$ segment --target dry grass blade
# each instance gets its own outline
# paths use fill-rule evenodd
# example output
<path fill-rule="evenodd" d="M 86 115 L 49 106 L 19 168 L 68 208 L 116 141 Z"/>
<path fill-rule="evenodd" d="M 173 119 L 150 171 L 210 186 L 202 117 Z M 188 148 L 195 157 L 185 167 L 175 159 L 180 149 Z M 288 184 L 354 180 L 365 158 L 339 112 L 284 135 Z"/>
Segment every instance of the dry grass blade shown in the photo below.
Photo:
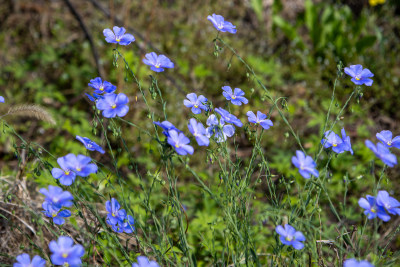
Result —
<path fill-rule="evenodd" d="M 55 126 L 56 122 L 50 113 L 44 108 L 38 105 L 28 104 L 24 104 L 22 105 L 17 105 L 12 107 L 8 110 L 7 115 L 13 115 L 24 116 L 38 119 L 39 120 L 47 122 Z"/>

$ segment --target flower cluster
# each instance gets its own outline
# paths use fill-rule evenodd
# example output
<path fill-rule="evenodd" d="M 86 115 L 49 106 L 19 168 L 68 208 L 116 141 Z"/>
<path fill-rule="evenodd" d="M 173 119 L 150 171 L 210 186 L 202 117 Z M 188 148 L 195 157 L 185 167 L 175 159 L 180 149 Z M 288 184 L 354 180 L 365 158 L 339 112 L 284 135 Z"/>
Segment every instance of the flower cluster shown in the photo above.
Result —
<path fill-rule="evenodd" d="M 392 139 L 392 133 L 389 131 L 384 130 L 386 131 L 380 131 L 382 132 L 376 134 L 376 136 L 380 142 L 375 145 L 374 143 L 369 140 L 365 140 L 365 145 L 385 164 L 390 167 L 394 167 L 397 163 L 397 159 L 395 155 L 391 153 L 389 148 L 394 147 L 399 148 L 400 146 L 400 136 L 396 136 L 396 137 Z"/>
<path fill-rule="evenodd" d="M 324 148 L 328 148 L 332 147 L 332 151 L 339 154 L 348 151 L 352 154 L 353 154 L 353 152 L 349 136 L 347 136 L 344 128 L 342 128 L 341 133 L 342 137 L 341 138 L 336 134 L 332 131 L 327 131 L 324 133 L 324 137 L 321 141 L 321 144 L 323 144 Z"/>
<path fill-rule="evenodd" d="M 91 158 L 83 155 L 79 155 L 77 156 L 71 153 L 63 157 L 57 158 L 57 162 L 61 168 L 53 168 L 51 172 L 53 177 L 59 180 L 62 185 L 68 186 L 72 184 L 75 180 L 76 176 L 87 177 L 92 173 L 96 173 L 98 168 L 95 164 L 91 163 Z"/>
<path fill-rule="evenodd" d="M 294 249 L 299 250 L 303 249 L 304 248 L 304 244 L 303 243 L 306 239 L 302 232 L 296 230 L 295 228 L 288 224 L 283 225 L 285 226 L 278 225 L 275 230 L 280 236 L 280 240 L 284 245 L 288 245 L 293 247 Z"/>
<path fill-rule="evenodd" d="M 367 215 L 367 218 L 370 219 L 377 217 L 386 222 L 390 220 L 390 214 L 395 215 L 400 215 L 400 202 L 394 198 L 390 196 L 388 192 L 383 190 L 378 192 L 377 197 L 374 197 L 367 194 L 366 198 L 360 198 L 358 202 L 361 208 L 365 209 L 364 214 Z"/>
<path fill-rule="evenodd" d="M 43 209 L 44 209 L 43 213 L 48 217 L 52 218 L 54 223 L 58 225 L 64 224 L 65 220 L 64 218 L 72 216 L 70 210 L 64 210 L 63 207 L 71 207 L 73 203 L 73 197 L 71 193 L 67 191 L 63 191 L 60 187 L 49 185 L 47 190 L 46 188 L 42 188 L 38 191 L 45 196 L 45 200 L 42 205 Z"/>
<path fill-rule="evenodd" d="M 107 201 L 106 204 L 107 217 L 106 221 L 112 228 L 112 230 L 118 233 L 122 233 L 123 232 L 127 233 L 131 233 L 135 230 L 134 223 L 135 223 L 133 218 L 131 215 L 127 215 L 125 209 L 121 209 L 121 207 L 119 203 L 116 199 L 112 198 L 111 201 Z"/>

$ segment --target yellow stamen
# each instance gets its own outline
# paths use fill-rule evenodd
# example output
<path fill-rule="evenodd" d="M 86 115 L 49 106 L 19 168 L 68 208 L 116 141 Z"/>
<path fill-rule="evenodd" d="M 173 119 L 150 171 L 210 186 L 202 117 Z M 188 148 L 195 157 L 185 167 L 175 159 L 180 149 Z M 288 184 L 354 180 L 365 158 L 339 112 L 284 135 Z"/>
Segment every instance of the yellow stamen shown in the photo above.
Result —
<path fill-rule="evenodd" d="M 65 267 L 69 267 L 70 266 L 69 263 L 66 262 L 62 265 Z"/>
<path fill-rule="evenodd" d="M 236 96 L 234 95 L 230 98 L 235 99 L 236 99 Z"/>
<path fill-rule="evenodd" d="M 178 148 L 180 147 L 179 144 L 176 144 L 175 147 Z"/>
<path fill-rule="evenodd" d="M 337 147 L 337 144 L 333 144 L 333 147 Z"/>
<path fill-rule="evenodd" d="M 77 171 L 81 171 L 81 168 L 77 167 L 79 168 L 76 168 Z"/>
<path fill-rule="evenodd" d="M 292 241 L 292 237 L 288 236 L 285 238 L 287 241 Z"/>
<path fill-rule="evenodd" d="M 118 42 L 120 42 L 120 39 L 118 38 L 115 40 Z"/>
<path fill-rule="evenodd" d="M 198 105 L 196 104 L 193 106 L 196 108 L 198 108 Z"/>
<path fill-rule="evenodd" d="M 223 25 L 219 25 L 218 28 L 221 29 L 223 28 Z"/>
<path fill-rule="evenodd" d="M 356 80 L 360 80 L 360 78 L 359 77 L 355 77 Z"/>
<path fill-rule="evenodd" d="M 156 68 L 160 68 L 160 65 L 158 64 L 155 65 Z"/>
<path fill-rule="evenodd" d="M 116 108 L 116 104 L 114 104 L 110 107 L 114 109 Z"/>
<path fill-rule="evenodd" d="M 54 219 L 57 215 L 57 213 L 53 213 L 52 216 Z"/>
<path fill-rule="evenodd" d="M 68 256 L 68 254 L 67 253 L 63 253 L 62 256 L 63 258 L 67 258 Z M 68 263 L 67 262 L 67 264 L 68 264 Z"/>
<path fill-rule="evenodd" d="M 99 89 L 101 91 L 105 90 L 104 89 L 102 84 Z"/>
<path fill-rule="evenodd" d="M 69 175 L 70 173 L 71 172 L 67 170 L 66 172 L 65 170 L 65 175 Z"/>
<path fill-rule="evenodd" d="M 116 214 L 112 213 L 112 216 L 115 217 L 115 215 Z"/>
<path fill-rule="evenodd" d="M 373 208 L 371 208 L 371 212 L 376 213 L 376 210 Z"/>
<path fill-rule="evenodd" d="M 393 145 L 392 144 L 391 141 L 388 141 L 387 144 L 389 146 Z"/>

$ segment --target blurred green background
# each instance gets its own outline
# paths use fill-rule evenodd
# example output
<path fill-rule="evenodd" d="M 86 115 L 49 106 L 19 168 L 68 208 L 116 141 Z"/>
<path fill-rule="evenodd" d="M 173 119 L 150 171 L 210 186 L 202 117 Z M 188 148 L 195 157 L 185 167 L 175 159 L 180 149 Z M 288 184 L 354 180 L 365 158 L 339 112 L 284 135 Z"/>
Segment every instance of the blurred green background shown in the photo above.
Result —
<path fill-rule="evenodd" d="M 187 93 L 204 94 L 217 107 L 226 104 L 220 88 L 225 85 L 242 88 L 249 99 L 249 105 L 234 108 L 232 112 L 245 122 L 247 110 L 267 112 L 271 106 L 240 63 L 229 51 L 225 50 L 216 59 L 213 54 L 216 31 L 206 17 L 214 12 L 237 26 L 237 35 L 220 34 L 251 65 L 273 95 L 287 97 L 287 108 L 285 113 L 309 154 L 315 153 L 322 136 L 322 131 L 339 62 L 346 66 L 360 63 L 375 74 L 372 87 L 363 87 L 363 97 L 351 105 L 334 129 L 338 133 L 343 126 L 351 138 L 355 155 L 345 154 L 330 163 L 329 192 L 333 199 L 343 199 L 344 187 L 348 187 L 348 200 L 350 208 L 341 211 L 350 224 L 363 221 L 357 199 L 371 193 L 374 183 L 372 164 L 375 156 L 363 145 L 366 138 L 376 142 L 375 134 L 382 130 L 390 130 L 399 135 L 400 103 L 400 3 L 394 0 L 375 5 L 375 1 L 351 0 L 344 1 L 260 0 L 233 1 L 213 0 L 196 1 L 184 0 L 113 1 L 97 0 L 57 0 L 19 1 L 5 0 L 0 3 L 0 94 L 7 100 L 0 108 L 4 114 L 9 106 L 26 103 L 38 104 L 46 108 L 55 118 L 57 125 L 53 126 L 33 119 L 16 116 L 6 119 L 25 139 L 37 142 L 57 157 L 70 153 L 85 153 L 83 147 L 75 139 L 75 135 L 86 136 L 104 145 L 104 140 L 92 124 L 93 108 L 84 94 L 92 91 L 87 85 L 90 79 L 100 76 L 116 85 L 119 91 L 130 97 L 130 111 L 125 118 L 144 128 L 151 129 L 141 94 L 128 76 L 121 61 L 119 68 L 113 68 L 113 46 L 105 42 L 102 31 L 115 25 L 124 27 L 137 38 L 134 44 L 120 49 L 141 81 L 149 100 L 150 75 L 155 75 L 141 61 L 145 54 L 153 51 L 167 55 L 175 64 L 175 68 L 156 76 L 166 104 L 168 120 L 184 131 L 191 111 L 182 105 Z M 198 192 L 190 174 L 182 171 L 179 178 L 183 201 L 187 208 L 191 227 L 198 230 L 189 236 L 189 244 L 200 244 L 197 253 L 206 263 L 211 255 L 204 244 L 213 231 L 224 229 L 221 222 L 217 220 L 217 205 Z M 299 179 L 289 160 L 298 147 L 278 115 L 273 112 L 272 119 L 274 126 L 264 134 L 263 146 L 271 164 L 273 173 L 285 175 L 289 179 Z M 133 128 L 123 124 L 124 135 L 143 175 L 155 175 L 157 168 L 156 142 L 152 142 Z M 3 133 L 0 138 L 1 171 L 3 175 L 15 173 L 18 165 L 10 138 Z M 217 168 L 205 159 L 206 151 L 195 146 L 202 160 L 192 160 L 191 165 L 201 173 L 206 183 L 217 188 L 219 181 Z M 332 119 L 354 88 L 348 77 L 343 76 L 338 81 Z M 48 173 L 36 174 L 38 162 L 28 163 L 27 177 L 34 189 L 55 183 Z M 126 177 L 129 190 L 140 191 L 142 184 L 128 167 L 129 159 L 125 152 L 118 154 L 121 169 Z M 256 217 L 263 222 L 263 210 L 268 203 L 266 184 L 262 183 L 257 190 L 254 205 Z M 399 168 L 389 170 L 382 187 L 400 198 Z M 237 131 L 238 156 L 245 159 L 251 155 L 251 144 L 245 131 Z M 157 101 L 149 101 L 156 118 L 162 119 L 162 109 Z M 94 153 L 91 157 L 107 166 L 111 166 L 109 156 Z M 264 226 L 260 224 L 260 241 L 272 231 L 274 225 Z M 383 233 L 399 225 L 398 219 L 393 219 L 379 230 Z M 161 186 L 155 189 L 155 202 L 160 201 L 163 190 Z M 390 246 L 398 249 L 400 242 L 397 237 Z M 141 208 L 134 206 L 135 213 L 141 214 Z M 139 200 L 132 199 L 132 205 L 138 204 Z M 93 175 L 90 181 L 98 182 Z M 322 217 L 329 223 L 329 216 Z M 93 194 L 93 201 L 99 201 Z"/>

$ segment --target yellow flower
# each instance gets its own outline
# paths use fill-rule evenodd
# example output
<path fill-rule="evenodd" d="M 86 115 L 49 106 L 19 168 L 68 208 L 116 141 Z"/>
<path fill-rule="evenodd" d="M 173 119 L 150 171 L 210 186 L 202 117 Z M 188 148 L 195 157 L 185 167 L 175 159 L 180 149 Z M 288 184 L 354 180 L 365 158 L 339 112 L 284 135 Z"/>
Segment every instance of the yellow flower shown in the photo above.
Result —
<path fill-rule="evenodd" d="M 381 4 L 383 4 L 387 1 L 385 0 L 369 0 L 370 7 L 371 6 L 375 6 Z"/>

